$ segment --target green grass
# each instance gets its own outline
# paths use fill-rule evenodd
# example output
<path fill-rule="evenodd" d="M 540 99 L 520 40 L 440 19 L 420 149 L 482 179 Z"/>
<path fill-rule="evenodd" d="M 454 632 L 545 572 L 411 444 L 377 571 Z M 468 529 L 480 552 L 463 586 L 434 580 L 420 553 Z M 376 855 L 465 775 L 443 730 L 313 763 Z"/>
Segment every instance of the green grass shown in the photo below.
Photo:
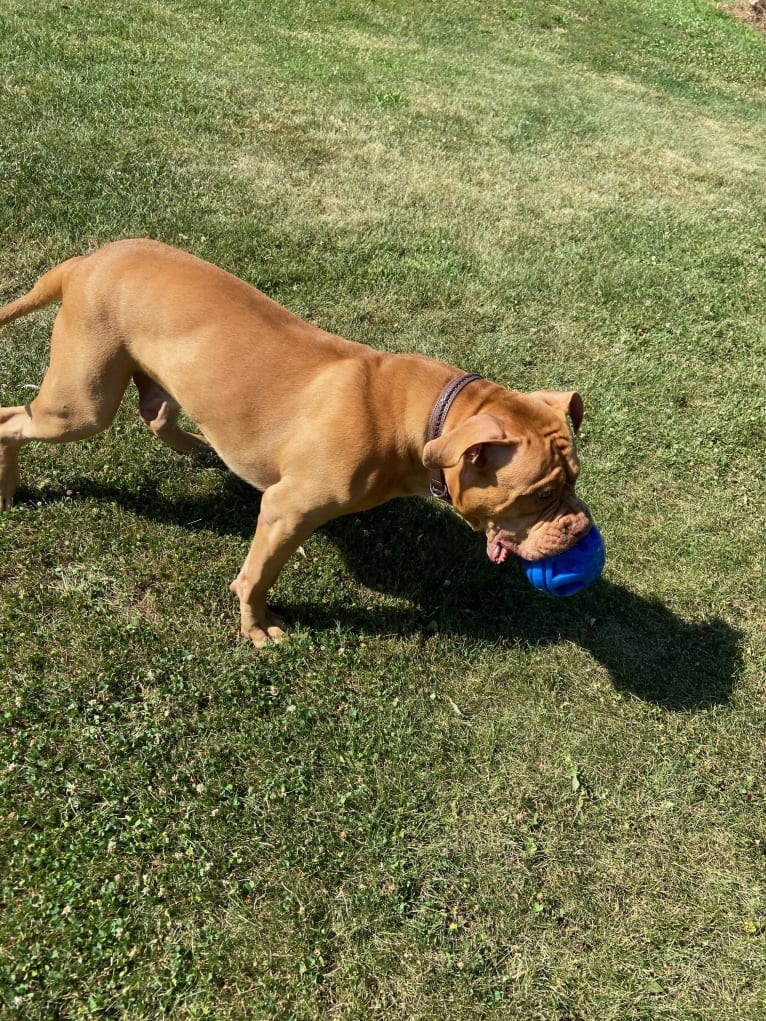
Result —
<path fill-rule="evenodd" d="M 766 845 L 764 556 L 766 40 L 704 0 L 559 3 L 227 1 L 4 2 L 0 18 L 0 292 L 10 299 L 53 263 L 117 237 L 149 235 L 180 245 L 241 275 L 320 326 L 392 351 L 421 350 L 518 388 L 577 387 L 585 398 L 581 487 L 609 544 L 605 580 L 580 598 L 555 603 L 531 591 L 516 565 L 495 569 L 475 536 L 443 508 L 412 500 L 329 525 L 283 571 L 274 600 L 296 626 L 290 642 L 261 654 L 236 641 L 238 615 L 227 586 L 246 553 L 257 497 L 215 465 L 190 465 L 151 439 L 129 399 L 110 432 L 80 445 L 24 449 L 25 498 L 0 521 L 0 1018 L 433 1019 L 517 1018 L 526 1021 L 761 1020 L 766 1014 Z M 16 322 L 0 336 L 0 404 L 26 401 L 44 373 L 52 312 Z"/>

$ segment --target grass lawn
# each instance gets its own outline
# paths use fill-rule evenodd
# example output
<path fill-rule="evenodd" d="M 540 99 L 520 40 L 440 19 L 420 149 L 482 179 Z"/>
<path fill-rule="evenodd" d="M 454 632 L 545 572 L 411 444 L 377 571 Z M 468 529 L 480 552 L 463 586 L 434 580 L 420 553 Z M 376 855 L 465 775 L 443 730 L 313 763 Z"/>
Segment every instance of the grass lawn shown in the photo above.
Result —
<path fill-rule="evenodd" d="M 295 624 L 291 641 L 260 654 L 236 640 L 239 613 L 227 586 L 244 558 L 257 513 L 257 495 L 214 464 L 189 464 L 149 436 L 129 395 L 112 430 L 83 444 L 24 449 L 25 493 L 0 526 L 0 1019 L 48 1019 L 522 1019 L 526 1021 L 761 1021 L 766 1015 L 766 648 L 764 517 L 766 513 L 766 38 L 707 0 L 582 0 L 578 3 L 380 0 L 3 0 L 0 16 L 0 296 L 10 301 L 53 263 L 116 238 L 147 235 L 179 245 L 244 277 L 319 326 L 387 350 L 430 353 L 514 388 L 578 388 L 585 398 L 581 487 L 609 546 L 605 578 L 585 595 L 557 602 L 532 591 L 516 564 L 493 567 L 480 540 L 444 507 L 406 500 L 325 527 L 285 569 L 272 600 Z M 42 378 L 54 309 L 14 323 L 0 335 L 0 405 L 26 402 Z"/>

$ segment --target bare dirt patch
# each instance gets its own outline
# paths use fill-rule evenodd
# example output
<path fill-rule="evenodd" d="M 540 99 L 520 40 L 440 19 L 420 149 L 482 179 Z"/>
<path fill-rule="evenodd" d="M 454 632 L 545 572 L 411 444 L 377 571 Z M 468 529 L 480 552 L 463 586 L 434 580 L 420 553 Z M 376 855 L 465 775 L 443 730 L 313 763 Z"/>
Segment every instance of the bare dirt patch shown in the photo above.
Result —
<path fill-rule="evenodd" d="M 720 6 L 732 16 L 759 31 L 766 32 L 766 0 L 760 0 L 756 3 L 752 3 L 748 0 L 733 0 Z"/>

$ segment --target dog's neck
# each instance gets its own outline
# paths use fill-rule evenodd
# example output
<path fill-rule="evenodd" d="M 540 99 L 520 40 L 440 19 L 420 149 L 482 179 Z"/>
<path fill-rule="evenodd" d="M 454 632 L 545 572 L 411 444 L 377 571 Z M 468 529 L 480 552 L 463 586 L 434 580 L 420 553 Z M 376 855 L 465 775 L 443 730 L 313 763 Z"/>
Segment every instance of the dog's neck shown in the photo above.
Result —
<path fill-rule="evenodd" d="M 433 407 L 429 421 L 426 437 L 426 443 L 439 437 L 448 413 L 456 397 L 466 386 L 475 381 L 484 378 L 478 373 L 464 373 L 449 382 L 441 391 Z M 430 478 L 429 487 L 431 495 L 438 499 L 451 503 L 451 497 L 442 468 L 435 468 L 430 471 Z"/>

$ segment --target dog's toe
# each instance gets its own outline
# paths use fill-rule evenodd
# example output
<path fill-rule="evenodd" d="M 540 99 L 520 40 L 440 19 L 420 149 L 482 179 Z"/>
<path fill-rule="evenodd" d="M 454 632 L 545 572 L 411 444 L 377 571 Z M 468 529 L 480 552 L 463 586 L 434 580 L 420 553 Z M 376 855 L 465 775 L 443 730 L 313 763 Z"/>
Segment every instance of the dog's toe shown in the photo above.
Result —
<path fill-rule="evenodd" d="M 253 646 L 258 649 L 264 648 L 271 644 L 278 644 L 287 637 L 287 626 L 284 620 L 270 610 L 267 610 L 263 620 L 253 621 L 246 627 L 242 626 L 242 635 L 252 642 Z"/>

